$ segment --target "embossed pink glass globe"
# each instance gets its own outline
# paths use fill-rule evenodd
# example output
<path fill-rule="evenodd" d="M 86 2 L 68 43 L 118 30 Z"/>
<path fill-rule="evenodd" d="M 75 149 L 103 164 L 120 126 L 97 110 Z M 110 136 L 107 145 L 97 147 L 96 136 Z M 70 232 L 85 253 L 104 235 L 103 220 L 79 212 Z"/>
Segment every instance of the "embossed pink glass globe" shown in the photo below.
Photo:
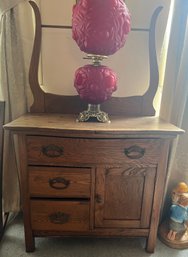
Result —
<path fill-rule="evenodd" d="M 106 55 L 111 55 L 123 47 L 126 41 L 128 34 L 130 30 L 130 15 L 128 10 L 123 0 L 81 0 L 73 7 L 72 24 L 72 35 L 74 40 L 75 40 L 81 51 L 85 52 L 89 54 Z"/>
<path fill-rule="evenodd" d="M 114 91 L 116 91 L 117 87 L 117 78 L 115 73 L 109 68 L 105 66 L 100 65 L 102 66 L 85 65 L 84 67 L 80 67 L 75 73 L 75 78 L 74 85 L 81 99 L 85 101 L 90 104 L 99 104 L 109 99 Z"/>

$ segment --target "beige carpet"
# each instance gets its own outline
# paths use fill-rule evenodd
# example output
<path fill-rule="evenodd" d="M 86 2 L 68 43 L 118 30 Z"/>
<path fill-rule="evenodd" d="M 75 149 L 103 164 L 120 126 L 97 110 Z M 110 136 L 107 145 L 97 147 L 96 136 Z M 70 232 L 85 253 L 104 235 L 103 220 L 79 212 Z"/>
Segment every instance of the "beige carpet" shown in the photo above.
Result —
<path fill-rule="evenodd" d="M 158 240 L 156 250 L 154 254 L 147 254 L 144 249 L 145 239 L 129 239 L 125 238 L 117 239 L 109 239 L 77 238 L 36 238 L 36 249 L 34 253 L 25 253 L 24 237 L 22 217 L 17 217 L 12 223 L 7 226 L 6 232 L 0 246 L 0 257 L 67 257 L 150 257 L 148 256 L 157 257 L 188 257 L 188 249 L 184 250 L 176 250 L 169 248 L 163 244 Z"/>

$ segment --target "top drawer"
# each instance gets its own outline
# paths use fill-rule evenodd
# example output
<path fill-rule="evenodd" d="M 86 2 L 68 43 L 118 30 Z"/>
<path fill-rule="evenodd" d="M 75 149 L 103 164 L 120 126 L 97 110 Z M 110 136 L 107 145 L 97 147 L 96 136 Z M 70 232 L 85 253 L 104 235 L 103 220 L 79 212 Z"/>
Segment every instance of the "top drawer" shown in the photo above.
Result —
<path fill-rule="evenodd" d="M 42 165 L 46 164 L 51 165 L 60 165 L 73 163 L 82 164 L 80 163 L 89 164 L 107 164 L 130 163 L 152 164 L 156 164 L 158 161 L 161 147 L 162 143 L 160 139 L 93 139 L 71 138 L 52 137 L 44 136 L 27 136 L 27 148 L 28 160 L 29 164 L 38 165 Z"/>

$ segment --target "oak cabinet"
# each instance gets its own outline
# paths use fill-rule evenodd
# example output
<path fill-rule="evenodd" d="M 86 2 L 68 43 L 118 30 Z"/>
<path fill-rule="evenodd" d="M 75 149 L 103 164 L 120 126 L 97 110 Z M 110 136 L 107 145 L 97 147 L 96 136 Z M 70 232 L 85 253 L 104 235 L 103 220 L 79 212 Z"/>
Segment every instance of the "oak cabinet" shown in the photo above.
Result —
<path fill-rule="evenodd" d="M 109 237 L 114 236 L 145 237 L 147 241 L 146 248 L 147 252 L 153 252 L 155 246 L 161 205 L 164 191 L 167 172 L 166 168 L 168 158 L 169 144 L 176 135 L 182 133 L 181 130 L 155 117 L 135 118 L 112 117 L 112 124 L 104 124 L 92 122 L 84 123 L 77 123 L 74 115 L 42 114 L 27 114 L 6 125 L 5 128 L 10 130 L 18 139 L 20 163 L 20 172 L 22 205 L 24 220 L 26 251 L 30 252 L 35 249 L 34 238 L 40 236 L 94 236 Z"/>
<path fill-rule="evenodd" d="M 43 91 L 38 80 L 38 69 L 41 51 L 42 30 L 63 28 L 54 24 L 43 24 L 38 7 L 34 1 L 29 1 L 34 12 L 36 27 L 32 57 L 30 64 L 29 81 L 33 97 L 33 102 L 29 113 L 5 125 L 5 129 L 11 131 L 18 140 L 18 146 L 20 173 L 21 198 L 24 221 L 26 252 L 32 252 L 35 248 L 34 237 L 45 236 L 93 236 L 108 237 L 121 236 L 146 238 L 146 249 L 149 253 L 154 251 L 162 201 L 165 189 L 169 148 L 171 140 L 184 131 L 154 116 L 155 112 L 153 105 L 153 100 L 158 87 L 159 75 L 157 62 L 155 33 L 156 23 L 162 7 L 156 8 L 151 18 L 149 29 L 138 28 L 131 31 L 131 33 L 138 33 L 141 37 L 147 33 L 148 43 L 149 85 L 142 85 L 148 90 L 142 95 L 137 95 L 121 97 L 112 97 L 101 105 L 102 110 L 109 114 L 111 123 L 101 123 L 93 122 L 81 123 L 77 122 L 75 114 L 87 109 L 87 104 L 77 95 L 59 95 Z M 133 45 L 132 51 L 136 51 Z"/>

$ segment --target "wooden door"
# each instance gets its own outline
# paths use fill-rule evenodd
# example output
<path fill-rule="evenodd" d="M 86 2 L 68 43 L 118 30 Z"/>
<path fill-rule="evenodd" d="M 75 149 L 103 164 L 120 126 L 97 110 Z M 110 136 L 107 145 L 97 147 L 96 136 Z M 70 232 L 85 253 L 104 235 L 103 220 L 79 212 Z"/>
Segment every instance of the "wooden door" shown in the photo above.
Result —
<path fill-rule="evenodd" d="M 156 171 L 156 167 L 138 167 L 129 166 L 125 167 L 98 168 L 96 176 L 95 213 L 95 227 L 112 228 L 149 228 L 151 212 L 154 190 L 154 186 Z"/>

